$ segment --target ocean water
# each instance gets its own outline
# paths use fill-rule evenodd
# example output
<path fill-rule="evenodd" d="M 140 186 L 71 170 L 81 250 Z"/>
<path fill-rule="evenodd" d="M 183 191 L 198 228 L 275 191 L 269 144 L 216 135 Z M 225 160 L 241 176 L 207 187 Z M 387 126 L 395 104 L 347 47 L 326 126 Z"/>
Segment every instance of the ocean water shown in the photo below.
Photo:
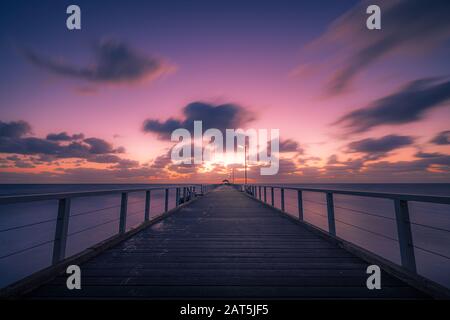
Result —
<path fill-rule="evenodd" d="M 50 200 L 31 203 L 0 205 L 0 287 L 3 287 L 50 265 L 57 212 L 57 201 Z M 392 200 L 342 195 L 335 195 L 334 200 L 337 236 L 369 250 L 395 263 L 400 264 L 400 257 L 395 218 L 394 205 Z M 418 273 L 445 286 L 450 287 L 450 205 L 410 202 L 409 207 Z M 120 202 L 120 194 L 104 196 L 77 198 L 72 199 L 66 255 L 70 256 L 118 233 Z M 311 188 L 431 195 L 450 196 L 450 183 L 448 184 L 312 184 L 284 185 Z M 101 190 L 148 187 L 158 187 L 164 185 L 120 184 L 72 184 L 18 185 L 0 185 L 0 196 Z M 304 220 L 327 231 L 326 204 L 325 193 L 303 192 Z M 127 230 L 140 224 L 144 218 L 145 195 L 143 191 L 129 194 L 128 205 Z M 164 191 L 152 191 L 150 216 L 161 214 L 164 209 Z M 288 213 L 294 215 L 298 214 L 296 190 L 285 190 L 285 208 Z M 275 188 L 274 197 L 275 206 L 280 207 L 280 190 Z M 175 207 L 175 190 L 169 193 L 169 208 Z M 267 190 L 267 202 L 271 202 L 270 190 Z"/>

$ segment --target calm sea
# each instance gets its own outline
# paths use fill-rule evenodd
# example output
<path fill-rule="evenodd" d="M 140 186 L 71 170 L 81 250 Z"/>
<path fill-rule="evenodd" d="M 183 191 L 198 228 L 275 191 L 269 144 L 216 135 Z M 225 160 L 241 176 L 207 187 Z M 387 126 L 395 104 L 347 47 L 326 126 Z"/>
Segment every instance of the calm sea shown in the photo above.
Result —
<path fill-rule="evenodd" d="M 0 287 L 5 286 L 49 265 L 51 261 L 52 243 L 55 229 L 57 202 L 53 200 L 19 204 L 0 205 Z M 393 202 L 391 200 L 341 195 L 335 195 L 334 200 L 337 235 L 396 263 L 400 263 L 400 259 Z M 417 265 L 420 274 L 444 285 L 450 288 L 450 206 L 435 204 L 412 202 L 409 204 Z M 108 195 L 97 197 L 74 198 L 71 202 L 71 209 L 66 256 L 73 255 L 117 233 L 120 204 L 120 195 Z M 450 183 L 442 184 L 290 184 L 294 186 L 312 188 L 429 195 L 450 196 Z M 2 184 L 0 188 L 0 196 L 86 191 L 149 187 L 157 187 L 163 185 L 134 184 Z M 327 229 L 325 194 L 306 191 L 303 196 L 304 212 L 304 219 L 320 228 Z M 134 227 L 143 221 L 144 192 L 129 194 L 127 229 Z M 163 212 L 164 191 L 153 191 L 150 212 L 152 217 Z M 294 216 L 298 214 L 296 191 L 285 190 L 286 211 Z M 169 195 L 169 208 L 175 207 L 175 194 L 172 190 Z M 275 206 L 280 207 L 280 191 L 276 189 L 274 195 Z M 271 202 L 270 193 L 267 189 L 267 201 Z"/>

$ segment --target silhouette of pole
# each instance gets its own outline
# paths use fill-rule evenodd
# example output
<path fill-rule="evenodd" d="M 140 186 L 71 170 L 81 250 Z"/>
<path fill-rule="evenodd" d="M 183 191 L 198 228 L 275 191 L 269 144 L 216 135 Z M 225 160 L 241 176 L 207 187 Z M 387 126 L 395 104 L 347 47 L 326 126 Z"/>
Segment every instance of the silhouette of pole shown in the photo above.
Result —
<path fill-rule="evenodd" d="M 235 183 L 235 169 L 233 165 L 232 172 L 232 179 L 234 185 Z"/>
<path fill-rule="evenodd" d="M 247 147 L 246 140 L 244 144 L 245 160 L 245 185 L 247 185 Z"/>

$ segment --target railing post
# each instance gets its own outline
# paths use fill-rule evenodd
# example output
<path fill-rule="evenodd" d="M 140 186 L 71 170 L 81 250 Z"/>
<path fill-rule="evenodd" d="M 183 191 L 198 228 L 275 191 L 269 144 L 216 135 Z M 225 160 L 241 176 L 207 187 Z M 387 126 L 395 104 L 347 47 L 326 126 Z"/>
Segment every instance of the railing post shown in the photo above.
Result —
<path fill-rule="evenodd" d="M 300 190 L 297 191 L 298 199 L 298 208 L 299 220 L 302 221 L 303 221 L 303 208 L 302 191 Z"/>
<path fill-rule="evenodd" d="M 274 187 L 271 187 L 271 205 L 274 206 Z"/>
<path fill-rule="evenodd" d="M 179 204 L 179 198 L 180 192 L 178 191 L 180 191 L 178 187 L 177 186 L 176 191 L 175 204 L 177 208 Z"/>
<path fill-rule="evenodd" d="M 169 190 L 167 187 L 165 190 L 165 212 L 169 211 L 168 210 L 168 202 L 169 194 Z"/>
<path fill-rule="evenodd" d="M 267 200 L 267 188 L 268 187 L 264 186 L 264 201 L 266 204 Z"/>
<path fill-rule="evenodd" d="M 261 186 L 258 187 L 259 191 L 258 190 L 259 194 L 259 200 L 262 200 L 262 191 L 261 193 L 262 189 L 261 191 Z"/>
<path fill-rule="evenodd" d="M 193 186 L 193 196 L 196 197 L 196 188 L 197 187 Z"/>
<path fill-rule="evenodd" d="M 186 197 L 187 193 L 186 195 L 187 191 L 186 193 L 186 187 L 183 187 L 183 202 L 186 202 Z"/>
<path fill-rule="evenodd" d="M 327 193 L 326 194 L 327 205 L 328 225 L 328 230 L 331 235 L 336 235 L 335 220 L 334 213 L 334 209 L 333 194 L 329 192 Z"/>
<path fill-rule="evenodd" d="M 284 213 L 285 209 L 285 201 L 284 192 L 284 188 L 282 188 L 280 189 L 281 193 L 281 209 Z"/>
<path fill-rule="evenodd" d="M 121 208 L 120 212 L 119 229 L 119 233 L 124 233 L 126 229 L 126 225 L 127 207 L 128 197 L 128 193 L 125 192 L 121 194 Z"/>
<path fill-rule="evenodd" d="M 145 210 L 144 221 L 149 221 L 150 211 L 150 203 L 151 199 L 150 190 L 148 190 L 147 192 L 146 190 L 145 205 Z"/>
<path fill-rule="evenodd" d="M 70 198 L 63 198 L 58 201 L 58 210 L 56 226 L 53 248 L 53 254 L 52 263 L 54 264 L 64 259 L 66 247 L 68 228 L 70 213 Z"/>
<path fill-rule="evenodd" d="M 396 220 L 401 259 L 402 266 L 408 270 L 415 273 L 417 272 L 416 267 L 415 255 L 414 250 L 413 241 L 410 223 L 409 214 L 408 204 L 406 200 L 394 199 L 395 208 Z"/>

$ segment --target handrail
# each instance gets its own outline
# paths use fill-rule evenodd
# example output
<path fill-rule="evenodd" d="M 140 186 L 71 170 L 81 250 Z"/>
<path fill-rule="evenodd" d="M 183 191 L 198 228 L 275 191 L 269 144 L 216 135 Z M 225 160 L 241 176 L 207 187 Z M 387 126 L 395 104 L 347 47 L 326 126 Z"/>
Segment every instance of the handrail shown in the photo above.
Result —
<path fill-rule="evenodd" d="M 330 193 L 337 194 L 349 195 L 366 197 L 383 198 L 387 199 L 411 201 L 422 202 L 429 202 L 443 204 L 450 204 L 450 196 L 438 196 L 424 195 L 414 194 L 392 193 L 387 193 L 364 191 L 341 190 L 335 189 L 307 188 L 299 187 L 294 187 L 275 185 L 248 185 L 247 186 L 263 187 L 276 188 L 287 190 L 298 190 L 308 192 Z"/>
<path fill-rule="evenodd" d="M 285 213 L 285 203 L 284 190 L 293 190 L 297 191 L 298 216 L 298 220 L 303 221 L 304 210 L 303 205 L 303 192 L 318 192 L 326 194 L 326 201 L 325 203 L 327 212 L 324 216 L 328 223 L 328 229 L 326 232 L 334 237 L 339 238 L 336 234 L 336 221 L 341 222 L 335 217 L 334 210 L 339 207 L 334 205 L 334 201 L 333 196 L 336 194 L 387 199 L 394 201 L 395 219 L 397 230 L 397 236 L 400 250 L 401 266 L 410 272 L 417 274 L 416 261 L 414 250 L 416 248 L 422 250 L 426 249 L 414 245 L 412 236 L 411 225 L 416 223 L 411 222 L 409 215 L 408 201 L 444 204 L 450 204 L 450 197 L 444 196 L 435 196 L 408 194 L 356 191 L 298 187 L 278 185 L 258 185 L 248 184 L 246 185 L 240 185 L 243 191 L 249 194 L 256 199 L 269 205 L 275 208 L 274 195 L 274 189 L 280 189 L 280 210 Z M 271 188 L 271 203 L 267 202 L 267 188 Z M 445 256 L 438 253 L 433 253 L 449 259 L 450 257 Z"/>
<path fill-rule="evenodd" d="M 87 197 L 92 196 L 111 195 L 109 194 L 121 193 L 128 192 L 126 193 L 141 192 L 151 190 L 160 190 L 188 187 L 205 186 L 200 184 L 190 184 L 188 185 L 172 185 L 165 187 L 132 188 L 122 189 L 97 190 L 93 191 L 69 192 L 54 193 L 38 194 L 32 194 L 13 196 L 0 196 L 0 205 L 5 204 L 18 203 L 39 201 L 48 200 L 57 200 L 65 198 Z"/>

